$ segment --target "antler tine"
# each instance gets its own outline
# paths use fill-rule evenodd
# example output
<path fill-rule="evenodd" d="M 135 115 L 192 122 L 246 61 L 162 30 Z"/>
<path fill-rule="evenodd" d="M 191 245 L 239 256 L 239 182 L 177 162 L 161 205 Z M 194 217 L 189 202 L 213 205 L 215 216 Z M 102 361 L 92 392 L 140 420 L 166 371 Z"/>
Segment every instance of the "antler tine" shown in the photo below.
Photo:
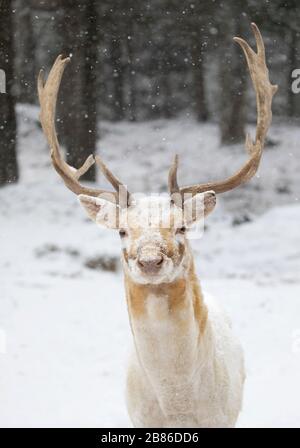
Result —
<path fill-rule="evenodd" d="M 252 22 L 251 26 L 255 37 L 257 49 L 257 54 L 253 51 L 246 41 L 240 38 L 236 37 L 234 39 L 242 48 L 246 58 L 249 69 L 252 82 L 256 92 L 257 102 L 257 126 L 255 143 L 259 141 L 263 144 L 272 119 L 272 112 L 271 108 L 273 96 L 278 90 L 278 85 L 272 85 L 269 80 L 269 72 L 266 64 L 265 53 L 265 48 L 262 36 L 256 24 Z"/>
<path fill-rule="evenodd" d="M 177 153 L 174 158 L 174 160 L 169 170 L 168 183 L 168 187 L 170 194 L 171 198 L 171 202 L 181 208 L 182 208 L 183 205 L 182 201 L 182 197 L 178 183 L 177 178 L 178 162 L 179 158 Z"/>
<path fill-rule="evenodd" d="M 55 119 L 57 99 L 62 77 L 66 66 L 70 61 L 70 58 L 64 58 L 60 55 L 56 60 L 45 83 L 43 77 L 43 70 L 40 71 L 38 79 L 38 91 L 40 104 L 41 108 L 40 119 L 44 133 L 50 146 L 52 163 L 55 169 L 62 178 L 67 187 L 76 194 L 84 194 L 96 197 L 103 195 L 112 202 L 118 203 L 118 192 L 121 185 L 121 181 L 115 182 L 111 182 L 117 192 L 112 192 L 101 189 L 90 188 L 82 185 L 79 182 L 80 177 L 88 171 L 88 170 L 95 162 L 94 156 L 91 154 L 80 168 L 76 169 L 69 165 L 65 161 L 61 156 L 59 143 L 57 137 L 55 126 Z M 106 176 L 109 181 L 116 179 L 106 167 L 106 172 L 110 172 L 110 176 Z"/>
<path fill-rule="evenodd" d="M 256 24 L 252 22 L 251 26 L 255 37 L 257 48 L 257 53 L 253 50 L 245 40 L 238 37 L 233 38 L 241 47 L 245 55 L 253 86 L 256 92 L 257 114 L 257 124 L 255 141 L 253 142 L 250 136 L 247 133 L 245 145 L 250 157 L 240 170 L 230 177 L 223 181 L 204 183 L 206 184 L 198 184 L 180 188 L 181 194 L 190 193 L 195 194 L 213 189 L 217 193 L 221 193 L 226 192 L 235 188 L 251 179 L 257 171 L 261 158 L 266 135 L 272 120 L 272 99 L 278 88 L 277 86 L 270 83 L 268 70 L 265 58 L 265 48 L 262 36 Z"/>
<path fill-rule="evenodd" d="M 111 184 L 114 187 L 116 191 L 121 191 L 119 190 L 123 188 L 126 193 L 126 204 L 130 206 L 130 202 L 131 196 L 129 192 L 122 183 L 108 168 L 102 160 L 97 154 L 95 158 L 97 166 L 98 166 L 105 177 Z"/>
<path fill-rule="evenodd" d="M 176 154 L 174 158 L 174 160 L 171 166 L 169 171 L 168 182 L 168 186 L 170 194 L 178 193 L 181 191 L 180 190 L 177 179 L 178 159 L 178 154 Z"/>

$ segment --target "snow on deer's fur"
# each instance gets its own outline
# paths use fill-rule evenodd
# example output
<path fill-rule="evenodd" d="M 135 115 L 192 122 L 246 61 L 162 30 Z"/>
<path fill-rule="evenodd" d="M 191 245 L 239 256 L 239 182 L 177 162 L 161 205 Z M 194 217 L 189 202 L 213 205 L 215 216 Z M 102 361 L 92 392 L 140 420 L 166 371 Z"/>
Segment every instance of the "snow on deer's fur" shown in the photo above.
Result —
<path fill-rule="evenodd" d="M 255 91 L 257 102 L 257 129 L 254 143 L 248 135 L 245 142 L 250 157 L 238 172 L 223 181 L 200 184 L 179 188 L 177 181 L 177 155 L 169 172 L 169 195 L 158 197 L 138 197 L 130 194 L 126 188 L 109 170 L 99 157 L 90 156 L 81 168 L 77 170 L 67 164 L 61 157 L 55 129 L 55 113 L 57 97 L 63 72 L 69 59 L 58 57 L 45 84 L 40 73 L 38 84 L 41 112 L 41 123 L 51 149 L 52 163 L 68 188 L 76 194 L 90 217 L 99 225 L 119 230 L 122 244 L 122 260 L 128 309 L 134 345 L 127 376 L 127 406 L 133 425 L 139 427 L 234 427 L 241 409 L 244 377 L 243 353 L 226 316 L 210 298 L 203 294 L 195 271 L 193 257 L 188 241 L 187 230 L 206 216 L 215 208 L 216 195 L 237 187 L 255 175 L 261 159 L 265 139 L 272 117 L 271 109 L 272 98 L 278 87 L 270 84 L 265 58 L 264 42 L 256 25 L 252 24 L 257 46 L 256 54 L 243 39 L 235 38 L 244 51 Z M 78 181 L 95 161 L 116 191 L 112 192 L 84 186 Z"/>

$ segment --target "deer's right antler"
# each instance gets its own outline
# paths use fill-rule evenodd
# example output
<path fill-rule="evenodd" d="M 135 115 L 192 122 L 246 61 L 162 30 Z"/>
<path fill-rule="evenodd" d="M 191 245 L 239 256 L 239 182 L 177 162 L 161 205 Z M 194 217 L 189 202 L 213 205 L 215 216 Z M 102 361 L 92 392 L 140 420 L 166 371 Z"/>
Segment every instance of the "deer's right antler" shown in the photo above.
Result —
<path fill-rule="evenodd" d="M 40 119 L 44 133 L 50 146 L 52 163 L 55 169 L 61 177 L 68 188 L 77 195 L 84 194 L 95 197 L 102 196 L 114 203 L 119 203 L 119 191 L 122 186 L 127 198 L 127 203 L 129 203 L 130 197 L 129 193 L 125 187 L 111 172 L 106 166 L 99 156 L 96 156 L 96 163 L 106 178 L 115 188 L 116 192 L 112 192 L 101 189 L 90 188 L 82 185 L 79 181 L 80 177 L 88 171 L 88 170 L 95 162 L 94 156 L 91 154 L 80 168 L 76 169 L 69 165 L 65 161 L 61 156 L 55 125 L 55 119 L 57 98 L 61 81 L 66 65 L 70 62 L 70 58 L 64 58 L 60 55 L 56 60 L 50 72 L 46 83 L 44 83 L 42 70 L 40 71 L 38 79 L 38 91 L 40 104 L 41 108 Z"/>
<path fill-rule="evenodd" d="M 250 156 L 242 168 L 232 176 L 222 181 L 199 184 L 179 188 L 177 180 L 177 176 L 178 156 L 176 156 L 173 164 L 170 169 L 169 176 L 169 189 L 171 194 L 178 193 L 182 196 L 186 193 L 194 195 L 206 191 L 212 190 L 216 193 L 221 193 L 226 192 L 235 188 L 251 179 L 257 171 L 261 158 L 266 135 L 272 119 L 272 111 L 271 109 L 273 96 L 276 92 L 278 88 L 276 85 L 272 85 L 269 80 L 269 76 L 265 58 L 265 49 L 263 40 L 260 32 L 255 23 L 251 24 L 255 37 L 257 46 L 257 53 L 255 53 L 245 40 L 235 37 L 234 39 L 242 48 L 245 54 L 253 85 L 256 93 L 257 109 L 257 125 L 255 142 L 254 143 L 248 133 L 246 137 L 246 148 Z"/>

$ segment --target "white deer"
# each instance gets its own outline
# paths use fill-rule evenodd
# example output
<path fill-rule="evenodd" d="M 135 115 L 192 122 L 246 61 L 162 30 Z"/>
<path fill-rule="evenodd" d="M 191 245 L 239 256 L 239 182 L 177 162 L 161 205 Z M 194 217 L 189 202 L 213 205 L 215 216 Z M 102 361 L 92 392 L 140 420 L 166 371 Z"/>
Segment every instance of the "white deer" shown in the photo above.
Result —
<path fill-rule="evenodd" d="M 212 211 L 216 202 L 216 194 L 231 190 L 252 178 L 259 166 L 265 139 L 272 117 L 271 109 L 272 98 L 278 87 L 270 84 L 265 58 L 264 42 L 256 25 L 252 24 L 257 46 L 256 54 L 243 39 L 235 38 L 244 51 L 256 93 L 258 115 L 256 137 L 254 143 L 248 135 L 245 143 L 250 157 L 239 171 L 226 180 L 179 188 L 177 181 L 177 156 L 169 172 L 169 196 L 138 198 L 130 194 L 123 184 L 111 173 L 99 157 L 95 158 L 98 166 L 117 191 L 113 193 L 80 185 L 79 179 L 95 161 L 92 154 L 77 171 L 61 158 L 55 127 L 55 110 L 60 83 L 68 58 L 58 57 L 45 84 L 40 72 L 38 86 L 41 109 L 41 123 L 51 149 L 52 163 L 67 187 L 75 193 L 90 217 L 99 225 L 119 230 L 122 243 L 122 259 L 129 316 L 134 345 L 127 376 L 127 406 L 130 417 L 135 427 L 234 427 L 241 409 L 244 379 L 243 351 L 232 331 L 230 322 L 226 316 L 210 298 L 203 295 L 195 271 L 193 258 L 186 233 L 190 226 Z M 125 191 L 125 200 L 121 201 L 120 190 Z"/>

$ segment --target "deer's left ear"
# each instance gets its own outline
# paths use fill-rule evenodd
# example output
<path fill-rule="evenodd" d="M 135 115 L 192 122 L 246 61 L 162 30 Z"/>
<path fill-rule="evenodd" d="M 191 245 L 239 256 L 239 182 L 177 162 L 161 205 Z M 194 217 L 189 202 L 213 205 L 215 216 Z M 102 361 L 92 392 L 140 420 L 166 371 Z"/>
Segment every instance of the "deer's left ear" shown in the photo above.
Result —
<path fill-rule="evenodd" d="M 216 204 L 216 195 L 214 191 L 210 191 L 203 193 L 199 193 L 191 198 L 184 201 L 184 218 L 187 225 L 191 225 L 196 222 L 202 219 L 210 213 L 214 208 Z"/>
<path fill-rule="evenodd" d="M 86 211 L 89 217 L 98 224 L 111 229 L 115 229 L 118 228 L 118 215 L 119 209 L 117 205 L 110 202 L 104 199 L 81 194 L 78 197 L 81 204 Z"/>

